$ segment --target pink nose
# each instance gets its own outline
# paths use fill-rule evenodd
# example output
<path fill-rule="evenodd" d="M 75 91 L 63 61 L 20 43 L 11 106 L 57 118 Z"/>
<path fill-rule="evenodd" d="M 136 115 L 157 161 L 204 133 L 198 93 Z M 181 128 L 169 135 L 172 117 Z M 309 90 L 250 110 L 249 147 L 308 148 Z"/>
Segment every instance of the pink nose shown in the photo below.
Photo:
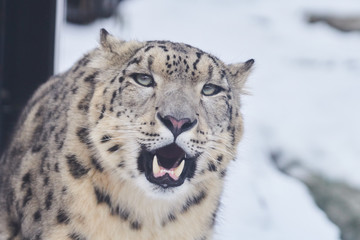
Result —
<path fill-rule="evenodd" d="M 160 114 L 158 114 L 158 117 L 161 121 L 173 134 L 175 138 L 183 132 L 188 130 L 192 128 L 197 123 L 197 119 L 192 122 L 191 121 L 189 118 L 184 118 L 179 120 L 175 118 L 172 116 L 166 115 L 168 116 L 163 117 L 162 118 Z"/>
<path fill-rule="evenodd" d="M 181 129 L 184 124 L 189 122 L 191 121 L 187 118 L 178 120 L 174 118 L 171 116 L 167 116 L 168 120 L 170 120 L 170 122 L 171 122 L 174 129 Z"/>

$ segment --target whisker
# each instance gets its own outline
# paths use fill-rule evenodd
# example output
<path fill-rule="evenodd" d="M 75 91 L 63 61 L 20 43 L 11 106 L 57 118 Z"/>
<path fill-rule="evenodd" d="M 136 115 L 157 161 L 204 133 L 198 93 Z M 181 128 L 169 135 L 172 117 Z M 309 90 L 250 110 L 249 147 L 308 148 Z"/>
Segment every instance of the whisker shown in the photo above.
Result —
<path fill-rule="evenodd" d="M 234 157 L 235 155 L 236 154 L 223 149 L 216 146 L 212 146 L 211 148 L 224 154 L 228 155 L 230 157 Z"/>
<path fill-rule="evenodd" d="M 217 161 L 210 153 L 206 152 L 204 152 L 206 156 L 207 156 L 212 160 L 215 162 L 217 162 Z"/>

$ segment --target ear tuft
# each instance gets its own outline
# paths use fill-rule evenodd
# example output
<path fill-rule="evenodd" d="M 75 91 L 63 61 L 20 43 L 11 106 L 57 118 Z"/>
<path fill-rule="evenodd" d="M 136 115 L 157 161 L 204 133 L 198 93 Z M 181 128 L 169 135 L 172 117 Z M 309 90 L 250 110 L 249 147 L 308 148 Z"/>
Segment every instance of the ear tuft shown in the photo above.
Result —
<path fill-rule="evenodd" d="M 244 70 L 246 71 L 250 70 L 250 69 L 253 65 L 255 62 L 255 60 L 254 59 L 251 59 L 247 60 L 244 64 Z"/>
<path fill-rule="evenodd" d="M 233 64 L 228 65 L 228 67 L 230 75 L 230 80 L 235 88 L 239 89 L 241 91 L 242 87 L 243 88 L 248 76 L 250 73 L 255 61 L 254 59 L 250 59 L 243 63 Z"/>
<path fill-rule="evenodd" d="M 108 34 L 109 36 L 109 32 L 105 29 L 103 27 L 100 31 L 100 42 L 103 46 L 105 45 L 107 40 L 106 41 Z"/>
<path fill-rule="evenodd" d="M 117 48 L 124 43 L 126 42 L 119 39 L 118 39 L 112 35 L 106 30 L 102 28 L 100 31 L 100 42 L 101 46 L 104 50 L 112 52 L 116 51 Z"/>

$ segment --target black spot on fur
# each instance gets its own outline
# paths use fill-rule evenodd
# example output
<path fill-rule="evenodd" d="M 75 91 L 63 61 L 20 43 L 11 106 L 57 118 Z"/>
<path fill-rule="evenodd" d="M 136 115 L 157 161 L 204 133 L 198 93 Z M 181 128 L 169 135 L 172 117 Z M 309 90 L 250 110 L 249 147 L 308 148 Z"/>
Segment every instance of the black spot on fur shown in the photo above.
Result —
<path fill-rule="evenodd" d="M 59 162 L 55 163 L 54 168 L 55 172 L 59 172 L 59 163 L 57 163 Z"/>
<path fill-rule="evenodd" d="M 210 172 L 214 172 L 217 171 L 217 167 L 212 163 L 208 163 L 208 169 Z"/>
<path fill-rule="evenodd" d="M 35 115 L 35 119 L 38 118 L 43 115 L 44 109 L 44 107 L 42 106 L 40 106 Z"/>
<path fill-rule="evenodd" d="M 196 60 L 193 64 L 193 67 L 196 71 L 197 69 L 197 64 L 199 63 L 200 59 L 203 54 L 202 52 L 197 52 L 196 55 L 197 55 L 197 59 Z"/>
<path fill-rule="evenodd" d="M 119 77 L 119 81 L 121 84 L 124 80 L 124 77 L 120 76 L 122 77 Z"/>
<path fill-rule="evenodd" d="M 123 168 L 125 165 L 124 161 L 121 161 L 118 165 L 119 168 Z"/>
<path fill-rule="evenodd" d="M 148 68 L 151 72 L 151 68 L 154 61 L 154 57 L 153 56 L 149 56 L 148 59 Z"/>
<path fill-rule="evenodd" d="M 35 239 L 36 240 L 41 240 L 42 238 L 42 231 L 40 231 L 40 232 L 36 234 Z"/>
<path fill-rule="evenodd" d="M 129 66 L 133 64 L 137 64 L 137 65 L 141 62 L 142 58 L 143 57 L 138 57 L 133 59 L 128 63 L 128 67 Z"/>
<path fill-rule="evenodd" d="M 162 49 L 163 49 L 164 52 L 168 52 L 168 48 L 167 50 L 166 46 L 161 45 L 157 46 Z"/>
<path fill-rule="evenodd" d="M 133 230 L 140 230 L 141 228 L 141 224 L 137 221 L 136 220 L 131 222 L 130 223 L 130 228 Z"/>
<path fill-rule="evenodd" d="M 78 87 L 76 87 L 71 90 L 73 94 L 76 94 L 78 90 Z"/>
<path fill-rule="evenodd" d="M 117 144 L 113 146 L 108 149 L 109 152 L 115 152 L 116 151 L 121 147 Z"/>
<path fill-rule="evenodd" d="M 155 46 L 149 46 L 143 51 L 146 52 L 150 50 L 150 49 L 154 47 Z"/>
<path fill-rule="evenodd" d="M 78 233 L 71 233 L 70 235 L 69 233 L 69 238 L 71 238 L 73 240 L 86 240 L 86 238 L 80 234 Z"/>
<path fill-rule="evenodd" d="M 41 210 L 39 209 L 34 213 L 33 218 L 35 222 L 37 222 L 41 220 Z"/>
<path fill-rule="evenodd" d="M 85 77 L 84 81 L 86 82 L 90 82 L 93 83 L 95 79 L 95 78 L 98 74 L 98 72 L 94 72 L 94 73 L 86 77 Z"/>
<path fill-rule="evenodd" d="M 25 207 L 28 202 L 31 201 L 32 197 L 32 189 L 29 187 L 27 190 L 26 194 L 23 199 L 23 207 Z"/>
<path fill-rule="evenodd" d="M 79 68 L 81 66 L 86 66 L 90 60 L 88 58 L 89 55 L 87 55 L 79 61 L 73 69 L 72 72 L 76 72 Z"/>
<path fill-rule="evenodd" d="M 217 162 L 220 162 L 218 163 L 222 162 L 223 158 L 223 155 L 219 155 L 217 158 Z"/>
<path fill-rule="evenodd" d="M 102 143 L 109 142 L 107 141 L 111 140 L 111 136 L 107 135 L 104 135 L 101 139 L 100 143 L 101 142 Z"/>
<path fill-rule="evenodd" d="M 225 71 L 223 70 L 222 71 L 221 69 L 220 74 L 222 80 L 226 75 Z"/>
<path fill-rule="evenodd" d="M 43 125 L 41 122 L 35 129 L 32 136 L 32 142 L 35 143 L 39 142 L 41 135 L 43 127 Z"/>
<path fill-rule="evenodd" d="M 70 220 L 66 212 L 64 211 L 66 210 L 60 209 L 59 210 L 56 218 L 58 223 L 61 224 L 67 224 L 71 221 Z"/>
<path fill-rule="evenodd" d="M 236 144 L 235 143 L 235 127 L 232 127 L 231 131 L 232 141 L 232 145 Z M 235 157 L 234 160 L 236 159 Z"/>
<path fill-rule="evenodd" d="M 115 207 L 117 208 L 111 210 L 111 214 L 114 215 L 118 215 L 122 220 L 127 221 L 129 217 L 129 213 L 126 209 L 122 208 L 119 206 Z"/>
<path fill-rule="evenodd" d="M 105 193 L 96 187 L 94 187 L 94 190 L 95 194 L 98 204 L 105 203 L 111 208 L 111 203 L 110 196 L 106 193 Z"/>
<path fill-rule="evenodd" d="M 20 222 L 16 221 L 11 221 L 8 223 L 8 227 L 10 231 L 11 236 L 10 236 L 9 240 L 11 240 L 15 238 L 20 232 L 21 230 L 21 226 Z"/>
<path fill-rule="evenodd" d="M 109 194 L 106 193 L 102 191 L 96 187 L 94 187 L 94 190 L 95 194 L 98 204 L 105 203 L 111 210 L 111 214 L 120 216 L 121 219 L 125 221 L 127 220 L 129 216 L 129 212 L 125 209 L 120 207 L 119 205 L 115 208 L 113 208 Z"/>
<path fill-rule="evenodd" d="M 63 146 L 65 139 L 66 135 L 65 134 L 67 129 L 67 125 L 66 125 L 62 127 L 59 132 L 55 133 L 55 141 L 58 145 L 58 150 L 60 150 Z"/>
<path fill-rule="evenodd" d="M 176 217 L 173 213 L 169 213 L 167 217 L 167 220 L 163 221 L 162 224 L 163 227 L 167 225 L 169 222 L 173 222 L 176 221 Z"/>
<path fill-rule="evenodd" d="M 223 178 L 226 176 L 227 172 L 227 171 L 225 168 L 224 170 L 220 172 L 220 177 Z"/>
<path fill-rule="evenodd" d="M 39 152 L 42 148 L 44 146 L 38 143 L 35 143 L 35 144 L 32 148 L 32 152 L 34 153 Z"/>
<path fill-rule="evenodd" d="M 83 127 L 79 127 L 78 129 L 77 127 L 77 131 L 76 133 L 80 141 L 81 142 L 87 145 L 90 145 L 89 133 L 88 129 Z"/>
<path fill-rule="evenodd" d="M 110 82 L 110 84 L 113 84 L 116 79 L 116 75 Z"/>
<path fill-rule="evenodd" d="M 197 205 L 199 205 L 206 197 L 207 196 L 205 191 L 202 191 L 197 195 L 187 199 L 186 203 L 183 207 L 181 212 L 184 213 L 189 210 L 190 207 Z"/>
<path fill-rule="evenodd" d="M 24 189 L 25 187 L 29 187 L 31 182 L 31 174 L 32 173 L 28 172 L 22 177 L 22 182 L 21 189 Z"/>
<path fill-rule="evenodd" d="M 24 147 L 19 144 L 21 146 L 16 146 L 11 150 L 9 155 L 10 155 L 9 159 L 13 159 L 17 158 L 17 157 L 22 155 L 24 152 Z M 4 161 L 6 161 L 6 158 L 4 158 Z"/>
<path fill-rule="evenodd" d="M 85 112 L 88 112 L 89 107 L 89 103 L 91 99 L 93 92 L 93 91 L 90 93 L 89 93 L 81 100 L 80 101 L 78 104 L 78 109 Z"/>
<path fill-rule="evenodd" d="M 213 211 L 210 222 L 210 227 L 213 228 L 214 227 L 216 222 L 217 210 L 214 212 Z"/>
<path fill-rule="evenodd" d="M 106 106 L 104 105 L 102 105 L 102 108 L 101 113 L 99 117 L 99 119 L 102 119 L 104 116 L 104 114 L 106 110 Z"/>
<path fill-rule="evenodd" d="M 91 157 L 91 162 L 98 171 L 103 172 L 104 169 L 103 168 L 96 157 L 94 156 Z"/>
<path fill-rule="evenodd" d="M 171 213 L 168 215 L 168 220 L 172 222 L 176 220 L 176 216 Z"/>
<path fill-rule="evenodd" d="M 103 95 L 105 95 L 107 93 L 108 87 L 106 87 L 103 91 Z"/>
<path fill-rule="evenodd" d="M 45 187 L 46 186 L 49 184 L 49 176 L 45 176 L 44 179 L 43 183 Z"/>
<path fill-rule="evenodd" d="M 66 158 L 67 158 L 67 162 L 69 169 L 70 172 L 72 176 L 76 179 L 78 179 L 82 177 L 87 174 L 90 169 L 85 167 L 80 163 L 75 155 L 67 155 Z"/>
<path fill-rule="evenodd" d="M 7 194 L 5 198 L 6 200 L 5 205 L 6 203 L 6 209 L 8 214 L 12 213 L 11 212 L 11 210 L 15 200 L 14 191 L 15 190 L 11 189 L 8 194 Z"/>
<path fill-rule="evenodd" d="M 117 95 L 117 90 L 116 90 L 114 91 L 113 92 L 112 97 L 110 102 L 111 106 L 113 104 L 115 99 Z"/>
<path fill-rule="evenodd" d="M 228 109 L 227 113 L 229 116 L 229 122 L 231 125 L 233 116 L 232 112 L 233 114 L 233 110 L 232 105 L 231 107 L 227 101 L 226 102 L 227 106 L 228 104 Z"/>
<path fill-rule="evenodd" d="M 51 206 L 52 206 L 53 196 L 53 192 L 54 191 L 50 190 L 47 195 L 45 201 L 45 206 L 46 210 L 50 210 Z"/>
<path fill-rule="evenodd" d="M 209 79 L 212 79 L 213 73 L 213 66 L 211 65 L 209 65 L 208 70 Z"/>
<path fill-rule="evenodd" d="M 218 67 L 219 65 L 218 61 L 214 56 L 207 54 L 208 57 L 212 60 L 214 64 Z"/>

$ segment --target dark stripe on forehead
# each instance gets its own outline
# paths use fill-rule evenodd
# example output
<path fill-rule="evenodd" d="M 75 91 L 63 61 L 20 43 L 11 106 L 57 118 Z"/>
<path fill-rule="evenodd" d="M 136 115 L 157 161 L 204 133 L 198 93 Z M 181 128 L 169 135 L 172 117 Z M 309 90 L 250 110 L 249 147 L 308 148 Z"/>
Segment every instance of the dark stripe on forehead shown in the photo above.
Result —
<path fill-rule="evenodd" d="M 154 57 L 150 55 L 148 58 L 148 70 L 151 71 L 152 65 L 154 61 Z"/>
<path fill-rule="evenodd" d="M 213 56 L 209 54 L 206 55 L 213 61 L 213 62 L 218 68 L 219 66 L 219 64 L 217 59 Z"/>
<path fill-rule="evenodd" d="M 150 46 L 146 47 L 147 48 L 143 51 L 146 52 L 148 51 L 152 48 L 154 48 L 154 46 Z"/>
<path fill-rule="evenodd" d="M 129 67 L 129 66 L 133 64 L 137 64 L 137 65 L 142 61 L 142 57 L 140 56 L 141 57 L 137 57 L 133 59 L 129 62 L 127 66 Z"/>
<path fill-rule="evenodd" d="M 200 60 L 202 55 L 203 55 L 203 52 L 196 52 L 197 58 L 197 60 L 193 63 L 193 67 L 196 71 L 197 69 L 197 64 L 198 64 Z"/>
<path fill-rule="evenodd" d="M 165 51 L 163 52 L 168 52 L 168 51 L 167 47 L 163 45 L 162 45 L 157 46 Z"/>
<path fill-rule="evenodd" d="M 222 71 L 221 69 L 220 74 L 222 80 L 226 75 L 225 71 L 223 70 Z"/>
<path fill-rule="evenodd" d="M 211 65 L 209 65 L 208 70 L 209 79 L 212 79 L 213 73 L 213 66 Z"/>

